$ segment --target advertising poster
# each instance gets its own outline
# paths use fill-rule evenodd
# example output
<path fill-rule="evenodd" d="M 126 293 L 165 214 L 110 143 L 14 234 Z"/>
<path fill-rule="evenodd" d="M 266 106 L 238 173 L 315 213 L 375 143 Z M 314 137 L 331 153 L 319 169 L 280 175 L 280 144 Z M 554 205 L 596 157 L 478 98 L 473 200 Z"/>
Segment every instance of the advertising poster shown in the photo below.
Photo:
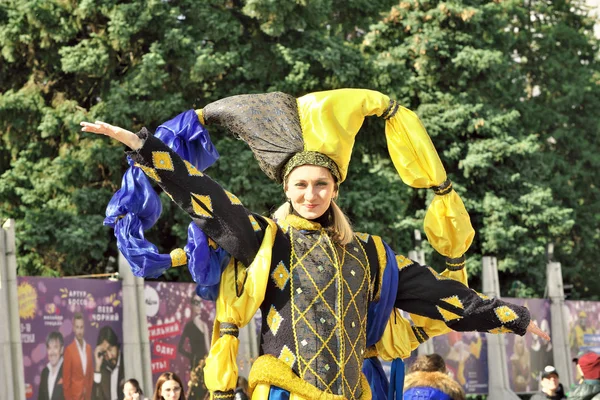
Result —
<path fill-rule="evenodd" d="M 200 299 L 195 293 L 195 283 L 146 282 L 145 289 L 146 314 L 148 323 L 152 368 L 153 381 L 155 382 L 162 373 L 167 371 L 176 373 L 183 380 L 186 399 L 195 400 L 204 398 L 206 391 L 203 380 L 203 371 L 204 361 L 210 348 L 210 343 L 215 315 L 215 303 Z"/>
<path fill-rule="evenodd" d="M 450 332 L 450 333 L 433 338 L 434 349 L 437 354 L 441 355 L 444 359 L 450 375 L 464 387 L 466 394 L 487 394 L 488 390 L 487 340 L 485 334 L 476 332 Z"/>
<path fill-rule="evenodd" d="M 569 343 L 571 358 L 576 358 L 580 355 L 590 351 L 592 351 L 600 354 L 600 302 L 584 301 L 565 301 L 565 305 L 567 309 L 568 321 Z M 573 377 L 578 377 L 576 366 L 577 365 L 573 364 Z"/>
<path fill-rule="evenodd" d="M 68 279 L 29 277 L 18 277 L 18 296 L 26 394 L 27 399 L 53 400 L 72 399 L 90 400 L 94 392 L 97 398 L 109 398 L 112 393 L 118 393 L 123 382 L 123 363 L 121 359 L 122 319 L 122 294 L 120 282 L 104 281 L 89 279 Z M 99 382 L 94 381 L 94 370 L 99 369 Z M 109 379 L 115 368 L 118 372 L 117 379 Z"/>
<path fill-rule="evenodd" d="M 538 391 L 541 373 L 546 365 L 554 365 L 552 342 L 546 343 L 537 336 L 531 335 L 520 336 L 512 334 L 505 335 L 506 351 L 506 355 L 508 363 L 509 382 L 512 390 L 517 393 L 526 393 Z M 550 301 L 546 299 L 531 299 L 503 298 L 503 300 L 528 308 L 532 317 L 540 328 L 552 337 L 551 324 Z"/>

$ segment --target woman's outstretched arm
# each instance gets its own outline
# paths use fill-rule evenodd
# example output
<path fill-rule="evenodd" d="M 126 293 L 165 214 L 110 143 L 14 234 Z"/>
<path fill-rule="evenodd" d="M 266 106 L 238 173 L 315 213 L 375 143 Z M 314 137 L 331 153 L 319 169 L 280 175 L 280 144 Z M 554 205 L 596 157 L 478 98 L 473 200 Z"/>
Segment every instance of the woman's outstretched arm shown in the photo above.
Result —
<path fill-rule="evenodd" d="M 549 336 L 538 327 L 533 321 L 527 308 L 509 303 L 496 298 L 490 298 L 471 289 L 459 282 L 441 276 L 435 271 L 429 267 L 420 265 L 412 260 L 402 258 L 398 263 L 399 269 L 398 290 L 395 305 L 399 308 L 414 314 L 425 316 L 434 319 L 443 320 L 447 326 L 456 331 L 477 331 L 495 333 L 515 333 L 521 335 L 530 332 L 546 340 L 550 340 Z"/>
<path fill-rule="evenodd" d="M 175 152 L 144 129 L 136 134 L 125 129 L 96 120 L 95 123 L 81 122 L 82 131 L 105 135 L 117 140 L 133 150 L 127 153 L 147 175 L 158 183 L 165 192 L 185 211 L 193 218 L 195 223 L 213 240 L 233 257 L 246 265 L 250 265 L 259 249 L 263 234 L 261 217 L 252 213 L 244 207 L 238 198 L 225 190 L 217 183 L 183 159 Z"/>

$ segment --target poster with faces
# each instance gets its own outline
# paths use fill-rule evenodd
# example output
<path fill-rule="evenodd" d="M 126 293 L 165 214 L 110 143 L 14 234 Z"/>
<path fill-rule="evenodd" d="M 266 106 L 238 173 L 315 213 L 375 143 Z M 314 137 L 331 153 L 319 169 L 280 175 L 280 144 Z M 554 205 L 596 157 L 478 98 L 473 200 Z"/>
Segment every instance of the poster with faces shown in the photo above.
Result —
<path fill-rule="evenodd" d="M 106 368 L 112 361 L 114 365 L 118 360 L 122 338 L 122 291 L 120 282 L 92 279 L 67 279 L 32 277 L 18 277 L 18 297 L 26 395 L 27 399 L 50 399 L 57 400 L 71 398 L 70 393 L 85 393 L 85 398 L 91 394 L 91 386 L 96 360 L 94 356 L 102 332 L 114 345 L 109 347 L 101 356 L 102 368 Z"/>

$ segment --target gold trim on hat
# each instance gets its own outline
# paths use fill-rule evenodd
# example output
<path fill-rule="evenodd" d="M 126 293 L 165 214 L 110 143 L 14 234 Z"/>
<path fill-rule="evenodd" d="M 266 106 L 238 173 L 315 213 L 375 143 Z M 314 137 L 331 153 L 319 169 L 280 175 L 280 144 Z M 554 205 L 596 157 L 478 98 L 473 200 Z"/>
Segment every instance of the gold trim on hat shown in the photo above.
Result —
<path fill-rule="evenodd" d="M 335 178 L 338 183 L 340 180 L 340 175 L 339 170 L 335 162 L 330 158 L 322 153 L 313 151 L 301 151 L 303 152 L 296 153 L 286 164 L 284 168 L 282 177 L 284 182 L 291 171 L 298 166 L 307 165 L 314 165 L 327 168 Z"/>

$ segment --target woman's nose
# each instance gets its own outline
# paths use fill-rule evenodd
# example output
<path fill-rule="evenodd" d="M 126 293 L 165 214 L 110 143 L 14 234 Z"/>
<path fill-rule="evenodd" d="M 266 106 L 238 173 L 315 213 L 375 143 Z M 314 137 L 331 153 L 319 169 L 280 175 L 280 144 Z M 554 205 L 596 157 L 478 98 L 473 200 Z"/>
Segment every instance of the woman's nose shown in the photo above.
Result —
<path fill-rule="evenodd" d="M 307 189 L 304 195 L 305 199 L 310 200 L 316 197 L 315 190 L 312 186 L 308 188 Z"/>

